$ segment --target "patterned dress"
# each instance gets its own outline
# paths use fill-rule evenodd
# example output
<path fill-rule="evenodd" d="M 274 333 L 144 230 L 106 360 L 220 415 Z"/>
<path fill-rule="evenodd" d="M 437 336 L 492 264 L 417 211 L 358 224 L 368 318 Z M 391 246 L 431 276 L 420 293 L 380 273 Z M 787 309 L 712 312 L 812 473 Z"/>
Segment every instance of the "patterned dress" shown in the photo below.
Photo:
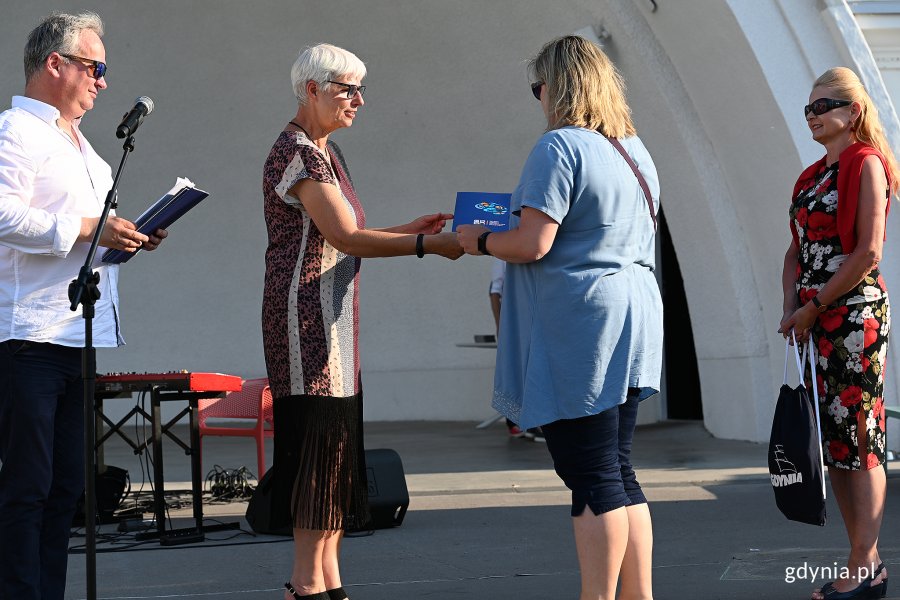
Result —
<path fill-rule="evenodd" d="M 832 303 L 819 317 L 811 330 L 818 347 L 817 382 L 819 395 L 824 457 L 827 465 L 846 470 L 868 470 L 885 462 L 885 415 L 883 403 L 884 370 L 890 325 L 890 308 L 887 290 L 883 278 L 876 267 L 863 279 L 858 286 Z M 842 248 L 837 228 L 837 193 L 838 163 L 829 166 L 823 165 L 816 175 L 800 189 L 791 206 L 791 221 L 799 237 L 799 256 L 796 288 L 801 306 L 817 295 L 847 257 Z"/>
<path fill-rule="evenodd" d="M 265 163 L 263 181 L 265 219 L 269 236 L 262 310 L 263 343 L 269 380 L 274 399 L 276 496 L 284 503 L 278 508 L 290 508 L 295 528 L 336 530 L 364 522 L 367 517 L 366 481 L 362 439 L 362 399 L 358 345 L 358 295 L 360 259 L 340 252 L 326 241 L 300 200 L 288 191 L 304 178 L 336 186 L 359 227 L 365 226 L 365 216 L 344 167 L 300 132 L 285 132 L 278 137 Z"/>

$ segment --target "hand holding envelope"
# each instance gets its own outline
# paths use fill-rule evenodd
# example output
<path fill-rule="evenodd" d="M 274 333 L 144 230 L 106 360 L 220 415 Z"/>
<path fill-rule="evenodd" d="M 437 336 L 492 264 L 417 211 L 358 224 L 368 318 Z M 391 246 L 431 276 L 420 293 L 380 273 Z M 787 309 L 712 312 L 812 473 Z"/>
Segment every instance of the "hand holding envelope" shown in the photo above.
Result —
<path fill-rule="evenodd" d="M 473 255 L 479 255 L 483 254 L 478 249 L 478 238 L 485 232 L 492 230 L 488 227 L 480 225 L 461 225 L 457 229 L 456 234 L 459 243 L 465 253 Z"/>

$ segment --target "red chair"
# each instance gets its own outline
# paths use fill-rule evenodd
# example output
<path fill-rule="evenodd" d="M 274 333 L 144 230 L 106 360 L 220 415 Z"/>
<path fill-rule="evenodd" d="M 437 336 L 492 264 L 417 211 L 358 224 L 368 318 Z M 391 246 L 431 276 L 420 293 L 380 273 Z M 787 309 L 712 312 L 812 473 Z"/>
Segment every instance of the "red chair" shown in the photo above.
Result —
<path fill-rule="evenodd" d="M 200 399 L 198 403 L 198 416 L 201 445 L 203 436 L 228 436 L 253 437 L 256 441 L 258 469 L 256 476 L 261 480 L 265 471 L 265 457 L 264 438 L 274 436 L 273 423 L 273 401 L 267 378 L 244 380 L 241 391 L 230 392 L 223 398 Z M 252 427 L 235 427 L 207 426 L 208 418 L 227 419 L 242 419 L 255 421 Z"/>

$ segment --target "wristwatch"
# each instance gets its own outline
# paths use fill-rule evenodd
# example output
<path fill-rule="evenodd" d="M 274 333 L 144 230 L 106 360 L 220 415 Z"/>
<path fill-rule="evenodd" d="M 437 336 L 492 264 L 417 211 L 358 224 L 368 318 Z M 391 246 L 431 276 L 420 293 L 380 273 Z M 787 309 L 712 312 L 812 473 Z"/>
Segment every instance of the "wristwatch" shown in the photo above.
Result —
<path fill-rule="evenodd" d="M 486 240 L 489 235 L 494 232 L 490 231 L 486 231 L 479 236 L 477 242 L 477 248 L 480 253 L 485 255 L 492 256 L 492 254 L 487 250 L 486 245 Z"/>
<path fill-rule="evenodd" d="M 818 298 L 814 296 L 811 300 L 812 303 L 815 307 L 818 313 L 823 313 L 828 309 L 828 305 L 822 305 Z"/>

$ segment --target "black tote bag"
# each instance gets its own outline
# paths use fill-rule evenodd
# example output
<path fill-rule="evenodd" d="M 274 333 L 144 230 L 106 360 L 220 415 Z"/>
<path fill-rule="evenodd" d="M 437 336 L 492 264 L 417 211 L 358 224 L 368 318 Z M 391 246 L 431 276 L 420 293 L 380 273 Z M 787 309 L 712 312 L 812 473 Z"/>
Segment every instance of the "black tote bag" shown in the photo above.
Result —
<path fill-rule="evenodd" d="M 824 527 L 826 520 L 825 489 L 815 365 L 815 347 L 810 336 L 804 349 L 804 356 L 802 361 L 795 341 L 792 346 L 789 342 L 786 349 L 784 382 L 780 390 L 774 414 L 768 453 L 768 463 L 771 481 L 778 509 L 790 520 Z M 798 385 L 792 389 L 788 384 L 787 369 L 791 346 L 794 350 L 799 376 Z M 809 394 L 803 382 L 803 373 L 807 355 L 811 371 L 813 398 Z"/>

